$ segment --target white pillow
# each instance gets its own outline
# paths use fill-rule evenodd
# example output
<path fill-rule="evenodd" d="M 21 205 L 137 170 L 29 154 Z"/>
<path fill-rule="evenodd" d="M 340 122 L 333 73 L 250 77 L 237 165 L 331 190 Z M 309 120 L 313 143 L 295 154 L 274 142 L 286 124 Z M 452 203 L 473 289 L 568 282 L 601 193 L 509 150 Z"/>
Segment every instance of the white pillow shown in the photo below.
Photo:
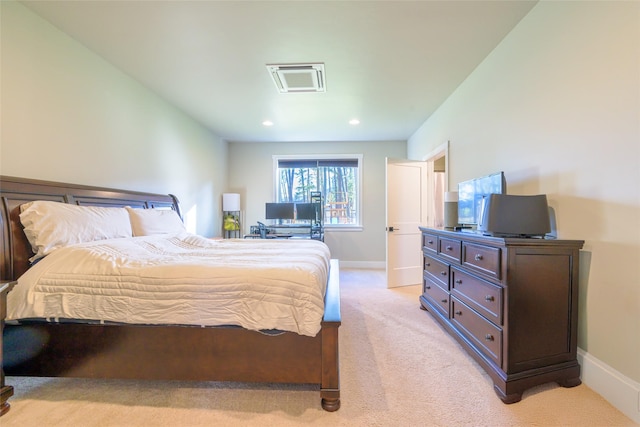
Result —
<path fill-rule="evenodd" d="M 20 219 L 26 236 L 35 254 L 30 260 L 32 262 L 50 253 L 56 249 L 73 244 L 113 238 L 132 237 L 132 231 L 129 216 L 124 208 L 118 208 L 87 206 L 81 206 L 59 202 L 49 201 L 33 201 L 21 205 Z"/>
<path fill-rule="evenodd" d="M 158 234 L 170 234 L 181 233 L 186 231 L 185 226 L 176 211 L 169 209 L 139 209 L 127 207 L 129 213 L 132 230 L 134 236 L 144 236 Z"/>

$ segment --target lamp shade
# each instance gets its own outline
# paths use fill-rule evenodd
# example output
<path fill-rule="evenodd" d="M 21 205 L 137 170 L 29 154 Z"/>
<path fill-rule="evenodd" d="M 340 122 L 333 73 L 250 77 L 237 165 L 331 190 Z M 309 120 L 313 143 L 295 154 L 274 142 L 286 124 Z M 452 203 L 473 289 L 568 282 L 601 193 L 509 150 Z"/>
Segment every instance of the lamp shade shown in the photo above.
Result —
<path fill-rule="evenodd" d="M 234 193 L 223 193 L 223 199 L 222 203 L 223 211 L 228 211 L 232 212 L 235 211 L 240 211 L 240 194 Z"/>

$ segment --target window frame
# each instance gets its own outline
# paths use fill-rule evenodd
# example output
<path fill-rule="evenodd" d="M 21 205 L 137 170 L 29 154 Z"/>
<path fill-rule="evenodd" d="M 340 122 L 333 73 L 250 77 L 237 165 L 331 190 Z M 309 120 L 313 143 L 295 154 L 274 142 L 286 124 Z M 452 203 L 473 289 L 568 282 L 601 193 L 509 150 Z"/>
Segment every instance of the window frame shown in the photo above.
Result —
<path fill-rule="evenodd" d="M 287 155 L 272 155 L 272 179 L 273 183 L 272 194 L 272 201 L 277 199 L 279 184 L 278 164 L 280 160 L 316 160 L 320 161 L 333 160 L 357 160 L 357 165 L 356 201 L 357 205 L 356 220 L 356 224 L 334 224 L 324 223 L 324 230 L 329 229 L 333 231 L 360 231 L 363 229 L 362 220 L 362 198 L 363 154 L 291 154 Z M 323 194 L 323 198 L 327 196 Z"/>

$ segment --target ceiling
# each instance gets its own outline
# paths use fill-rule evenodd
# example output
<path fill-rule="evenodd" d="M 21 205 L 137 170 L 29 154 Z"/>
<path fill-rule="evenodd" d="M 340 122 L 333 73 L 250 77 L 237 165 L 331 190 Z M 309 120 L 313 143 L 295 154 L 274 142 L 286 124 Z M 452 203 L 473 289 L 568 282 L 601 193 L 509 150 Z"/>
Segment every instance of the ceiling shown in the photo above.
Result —
<path fill-rule="evenodd" d="M 408 139 L 419 127 L 531 9 L 536 1 L 207 1 L 34 1 L 24 0 L 23 4 L 90 49 L 228 141 L 246 142 L 277 141 L 387 141 Z M 325 63 L 326 93 L 279 93 L 265 65 L 275 63 L 308 63 Z M 361 123 L 355 126 L 348 123 L 354 117 Z M 264 120 L 272 120 L 273 126 L 263 127 Z"/>

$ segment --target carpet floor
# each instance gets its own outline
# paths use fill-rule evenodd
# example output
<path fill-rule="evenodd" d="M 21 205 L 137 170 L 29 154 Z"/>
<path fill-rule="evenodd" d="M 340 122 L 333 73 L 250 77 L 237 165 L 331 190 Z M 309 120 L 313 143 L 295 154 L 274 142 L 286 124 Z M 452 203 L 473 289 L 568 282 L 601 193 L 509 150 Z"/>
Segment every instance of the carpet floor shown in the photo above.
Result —
<path fill-rule="evenodd" d="M 116 426 L 146 427 L 185 426 L 364 426 L 636 426 L 633 422 L 585 385 L 567 389 L 551 383 L 526 390 L 520 403 L 505 405 L 498 399 L 488 376 L 440 326 L 428 313 L 419 309 L 420 286 L 386 289 L 384 270 L 342 269 L 341 274 L 342 325 L 340 329 L 341 385 L 342 409 L 331 414 L 320 408 L 319 390 L 312 386 L 197 382 L 64 379 L 21 377 L 7 377 L 7 383 L 15 387 L 15 395 L 10 399 L 11 410 L 0 419 L 0 427 L 63 426 L 99 427 Z"/>

